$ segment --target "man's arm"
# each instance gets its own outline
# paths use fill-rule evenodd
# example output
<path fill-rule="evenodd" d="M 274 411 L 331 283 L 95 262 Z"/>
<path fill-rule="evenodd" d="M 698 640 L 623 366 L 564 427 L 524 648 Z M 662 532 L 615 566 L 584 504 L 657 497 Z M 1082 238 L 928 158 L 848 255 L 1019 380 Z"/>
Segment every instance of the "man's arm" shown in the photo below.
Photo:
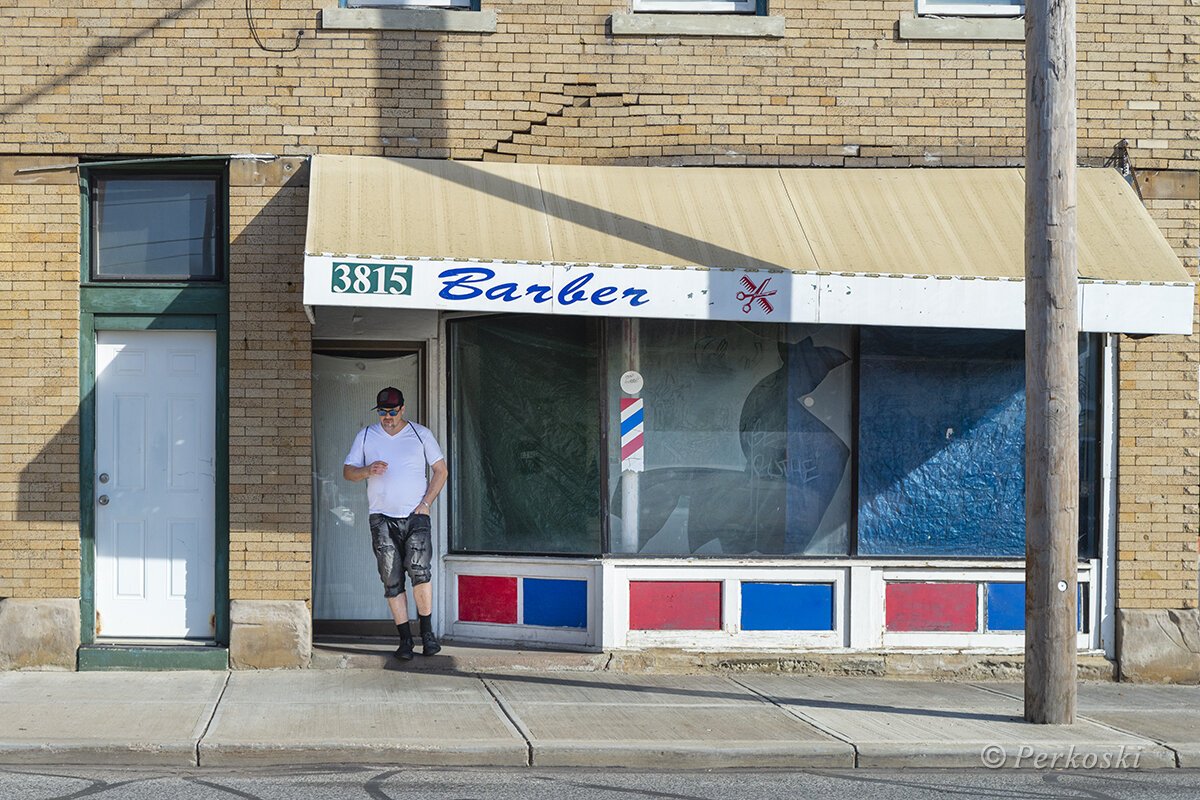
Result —
<path fill-rule="evenodd" d="M 421 502 L 412 512 L 430 514 L 431 506 L 443 489 L 448 479 L 448 468 L 444 458 L 431 465 L 432 476 L 428 483 L 426 492 Z"/>
<path fill-rule="evenodd" d="M 379 475 L 386 471 L 387 467 L 386 462 L 380 461 L 376 461 L 363 467 L 357 467 L 347 464 L 343 464 L 343 475 L 344 479 L 354 482 L 359 482 L 373 475 Z"/>

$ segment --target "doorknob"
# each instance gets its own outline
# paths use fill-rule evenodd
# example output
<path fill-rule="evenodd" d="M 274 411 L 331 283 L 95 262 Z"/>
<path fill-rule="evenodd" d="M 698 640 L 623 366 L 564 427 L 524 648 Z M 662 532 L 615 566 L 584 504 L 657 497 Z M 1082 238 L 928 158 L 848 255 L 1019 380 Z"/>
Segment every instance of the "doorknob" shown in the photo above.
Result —
<path fill-rule="evenodd" d="M 98 503 L 103 506 L 107 505 L 109 502 L 109 497 L 106 495 L 101 495 L 98 499 Z"/>

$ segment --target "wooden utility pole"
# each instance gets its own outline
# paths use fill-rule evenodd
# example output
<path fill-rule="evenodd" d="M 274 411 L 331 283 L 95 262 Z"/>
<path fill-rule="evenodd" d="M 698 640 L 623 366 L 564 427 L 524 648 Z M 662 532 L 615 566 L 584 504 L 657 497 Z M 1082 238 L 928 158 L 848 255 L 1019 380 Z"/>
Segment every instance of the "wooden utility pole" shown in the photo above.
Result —
<path fill-rule="evenodd" d="M 1025 719 L 1036 724 L 1071 724 L 1076 714 L 1076 608 L 1078 509 L 1078 352 L 1076 200 L 1075 0 L 1026 0 L 1026 160 L 1025 255 L 1026 283 L 1026 587 Z"/>

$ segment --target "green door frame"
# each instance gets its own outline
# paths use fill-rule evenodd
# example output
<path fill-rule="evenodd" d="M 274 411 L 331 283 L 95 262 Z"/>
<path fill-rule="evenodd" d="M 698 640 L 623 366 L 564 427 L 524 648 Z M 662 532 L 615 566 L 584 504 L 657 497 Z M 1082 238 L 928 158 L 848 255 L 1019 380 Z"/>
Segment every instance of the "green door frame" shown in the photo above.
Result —
<path fill-rule="evenodd" d="M 228 158 L 221 157 L 135 159 L 80 164 L 80 381 L 80 456 L 79 460 L 81 572 L 81 645 L 95 644 L 95 467 L 96 423 L 95 395 L 96 373 L 96 332 L 104 330 L 210 330 L 216 332 L 215 421 L 215 535 L 214 572 L 215 643 L 227 645 L 229 640 L 229 294 Z M 92 234 L 89 178 L 95 171 L 116 168 L 133 171 L 218 174 L 218 239 L 221 244 L 220 282 L 94 281 L 91 276 Z M 186 668 L 190 663 L 210 665 L 214 661 L 202 652 L 164 660 L 159 656 L 137 652 L 128 657 L 101 658 L 99 668 L 131 668 L 141 664 L 159 668 Z"/>
<path fill-rule="evenodd" d="M 95 397 L 95 355 L 97 331 L 190 330 L 210 330 L 216 333 L 215 522 L 214 604 L 215 612 L 215 641 L 227 645 L 229 632 L 229 461 L 228 452 L 229 430 L 229 401 L 228 312 L 204 313 L 202 309 L 195 309 L 201 313 L 185 314 L 172 312 L 135 314 L 105 313 L 86 309 L 81 315 L 80 364 L 80 509 L 81 531 L 81 642 L 86 645 L 95 643 L 95 471 L 94 456 L 96 440 Z M 119 305 L 111 302 L 85 303 L 84 307 Z"/>

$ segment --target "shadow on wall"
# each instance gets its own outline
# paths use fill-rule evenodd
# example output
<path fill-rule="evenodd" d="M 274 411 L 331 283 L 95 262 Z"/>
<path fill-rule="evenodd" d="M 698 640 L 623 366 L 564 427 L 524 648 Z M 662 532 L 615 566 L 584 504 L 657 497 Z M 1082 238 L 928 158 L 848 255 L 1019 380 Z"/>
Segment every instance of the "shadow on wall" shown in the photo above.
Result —
<path fill-rule="evenodd" d="M 256 558 L 254 540 L 238 541 L 244 532 L 263 532 L 271 546 L 291 539 L 291 559 L 310 558 L 312 523 L 311 326 L 304 311 L 302 298 L 308 194 L 307 169 L 268 185 L 231 185 L 229 286 L 230 302 L 229 361 L 229 524 L 231 544 L 230 585 L 232 598 L 246 598 L 239 576 Z M 311 570 L 281 572 L 269 577 L 277 583 L 272 591 L 293 600 L 311 598 Z M 275 561 L 278 551 L 260 556 Z"/>
<path fill-rule="evenodd" d="M 15 99 L 0 105 L 0 123 L 6 122 L 11 115 L 19 114 L 29 105 L 34 104 L 43 97 L 54 94 L 58 88 L 69 85 L 82 76 L 90 73 L 94 67 L 104 64 L 155 33 L 170 23 L 186 17 L 194 10 L 208 4 L 202 0 L 185 0 L 178 8 L 167 11 L 151 25 L 141 28 L 137 32 L 121 36 L 100 36 L 89 46 L 77 62 L 67 67 L 55 70 L 46 82 L 38 84 Z"/>
<path fill-rule="evenodd" d="M 19 481 L 16 508 L 17 521 L 28 523 L 34 528 L 61 528 L 64 522 L 78 527 L 80 514 L 79 491 L 80 437 L 80 415 L 77 409 L 21 471 Z M 31 542 L 37 537 L 30 536 Z"/>

